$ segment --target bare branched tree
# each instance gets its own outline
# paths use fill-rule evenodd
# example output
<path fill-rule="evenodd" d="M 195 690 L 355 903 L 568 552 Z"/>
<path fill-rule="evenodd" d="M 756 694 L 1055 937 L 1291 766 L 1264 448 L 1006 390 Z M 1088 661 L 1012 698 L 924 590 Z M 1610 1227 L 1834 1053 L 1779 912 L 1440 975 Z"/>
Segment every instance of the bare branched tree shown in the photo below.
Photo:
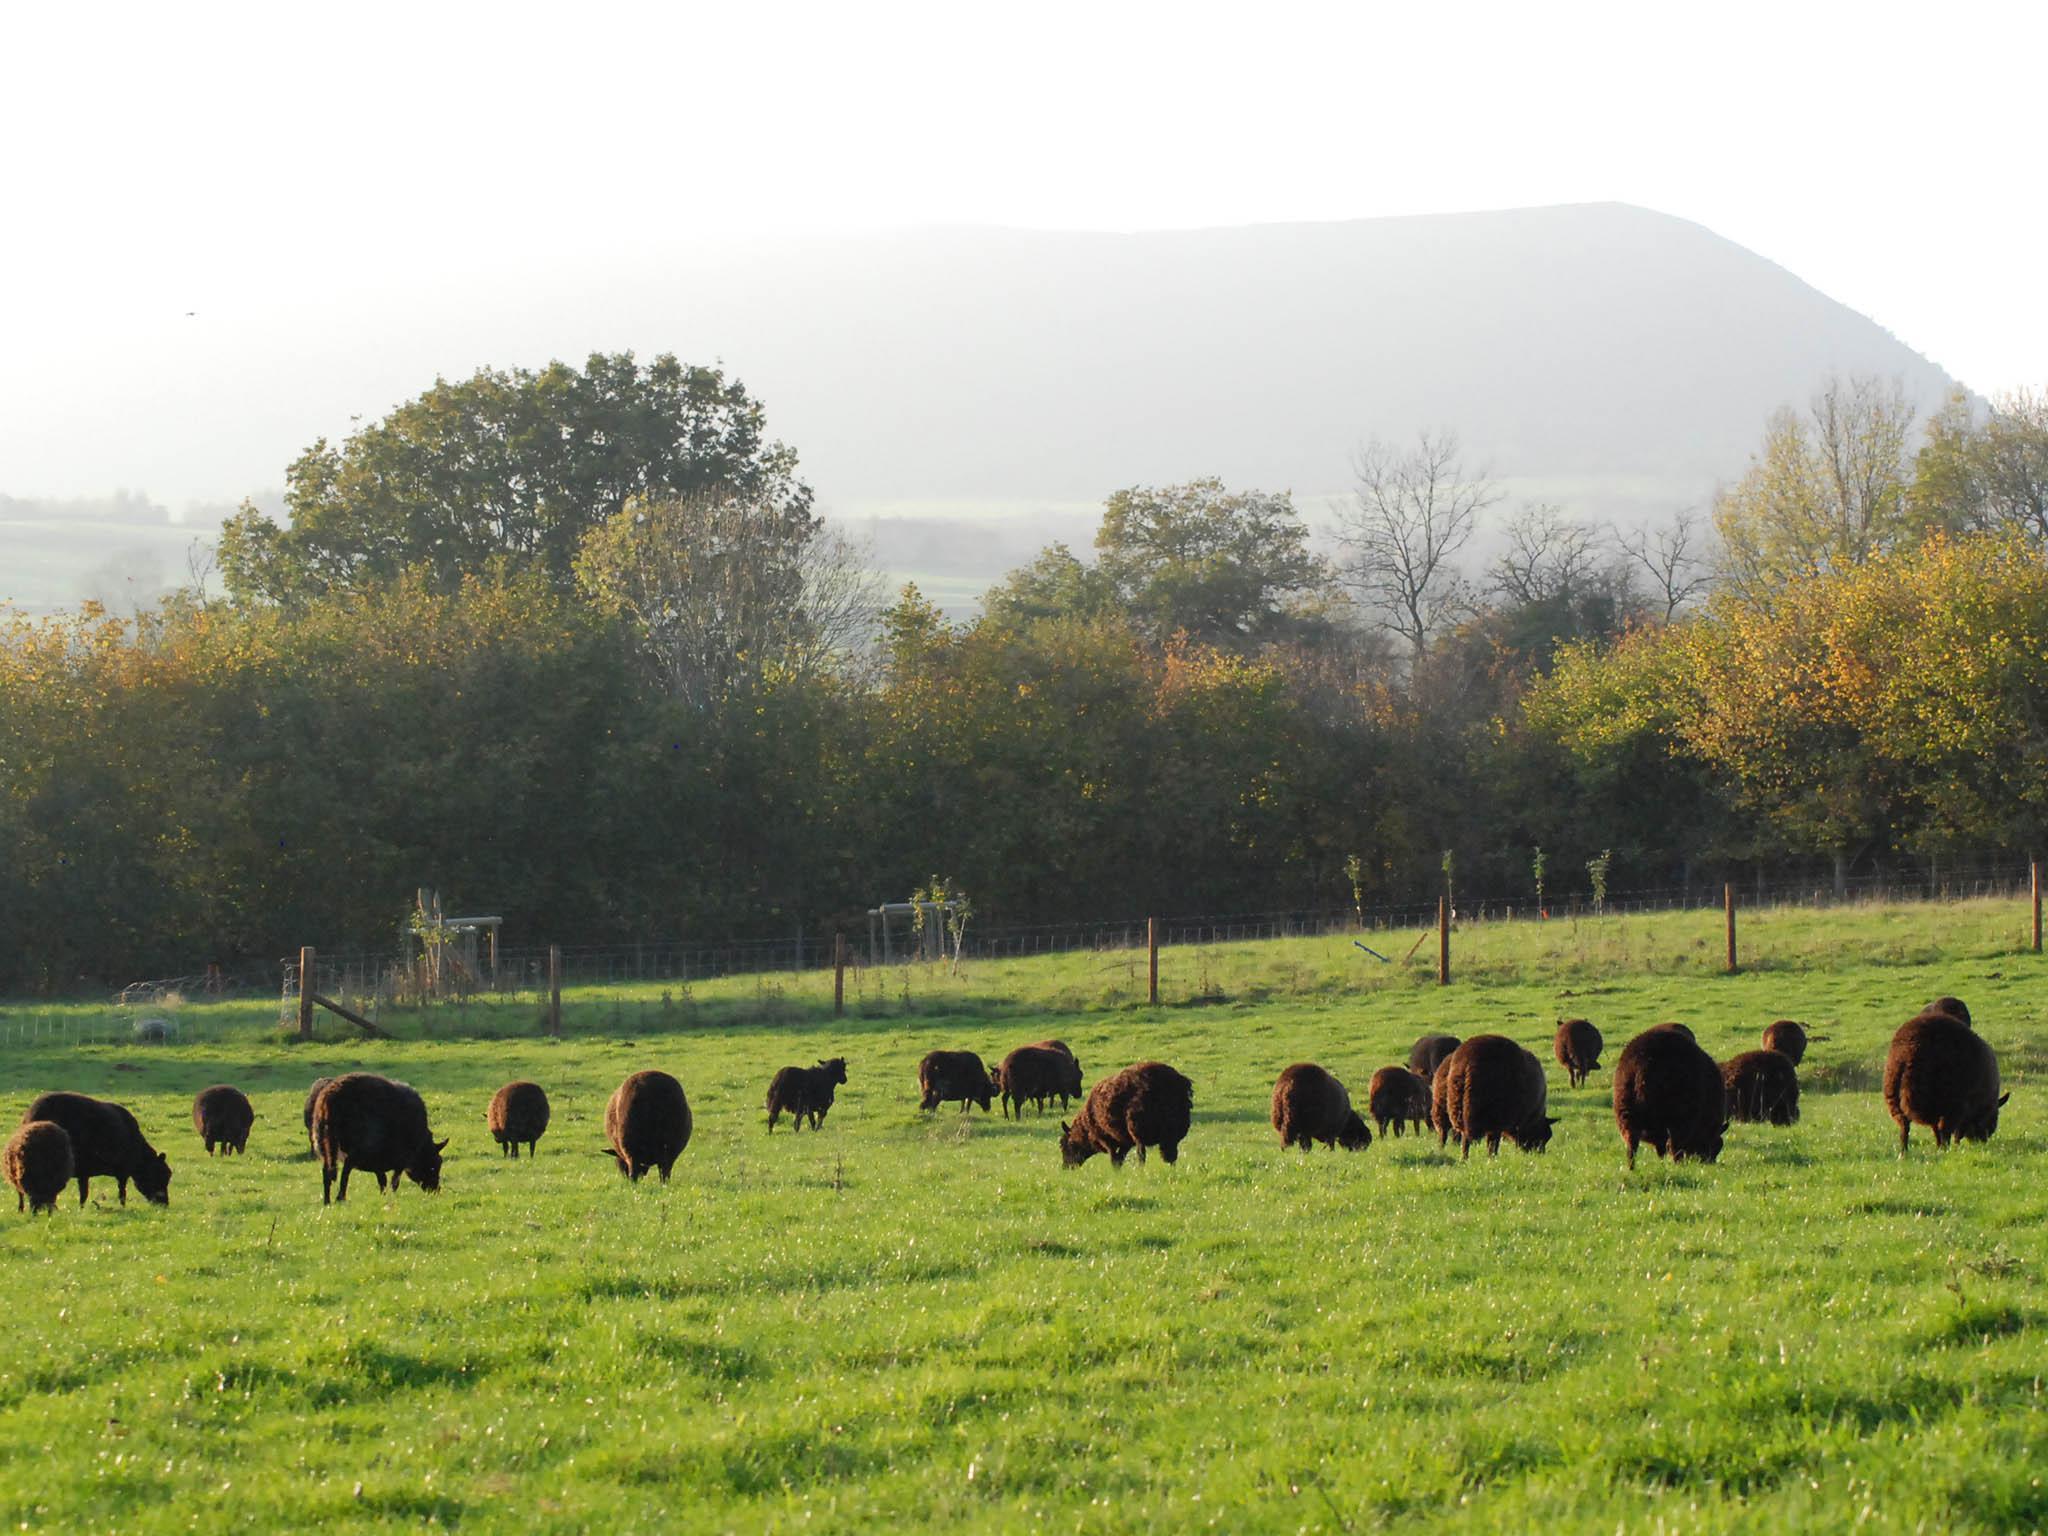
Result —
<path fill-rule="evenodd" d="M 1524 504 L 1504 525 L 1506 543 L 1488 572 L 1489 592 L 1517 606 L 1528 606 L 1582 594 L 1592 586 L 1602 564 L 1604 537 L 1600 530 L 1570 517 L 1552 503 Z"/>
<path fill-rule="evenodd" d="M 1625 556 L 1647 576 L 1652 602 L 1662 604 L 1662 621 L 1668 625 L 1677 613 L 1711 588 L 1713 579 L 1708 559 L 1702 549 L 1704 530 L 1696 509 L 1689 507 L 1681 509 L 1668 523 L 1627 534 L 1617 533 L 1616 543 Z"/>
<path fill-rule="evenodd" d="M 1403 448 L 1373 438 L 1355 453 L 1353 463 L 1356 486 L 1350 507 L 1339 512 L 1334 533 L 1341 550 L 1340 579 L 1379 626 L 1405 640 L 1416 663 L 1424 658 L 1431 636 L 1468 604 L 1468 593 L 1452 562 L 1473 536 L 1479 515 L 1500 497 L 1485 471 L 1465 467 L 1456 435 L 1448 430 L 1420 433 L 1414 446 Z"/>

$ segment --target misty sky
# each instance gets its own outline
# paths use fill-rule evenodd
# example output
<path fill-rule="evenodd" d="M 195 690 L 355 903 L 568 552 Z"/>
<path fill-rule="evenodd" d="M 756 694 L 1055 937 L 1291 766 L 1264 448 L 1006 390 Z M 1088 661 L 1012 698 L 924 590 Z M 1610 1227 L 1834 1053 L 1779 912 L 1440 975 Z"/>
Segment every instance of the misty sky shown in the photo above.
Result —
<path fill-rule="evenodd" d="M 594 252 L 714 246 L 726 233 L 970 222 L 1050 228 L 1138 229 L 1347 218 L 1606 200 L 1634 202 L 1693 219 L 1781 263 L 1984 392 L 2048 382 L 2048 306 L 2038 289 L 2048 210 L 2036 194 L 2048 6 L 1802 5 L 1645 6 L 741 5 L 8 7 L 0 16 L 0 207 L 0 399 L 38 397 L 87 413 L 96 374 L 137 370 L 125 409 L 185 410 L 202 437 L 208 422 L 190 378 L 237 366 L 232 346 L 203 336 L 239 308 L 317 314 L 327 292 L 416 270 L 458 286 L 466 269 L 573 271 Z M 137 478 L 63 434 L 20 431 L 0 411 L 0 491 L 26 496 L 98 495 Z M 247 465 L 148 481 L 159 500 L 233 498 L 249 490 Z M 276 437 L 293 449 L 345 423 L 280 421 Z"/>

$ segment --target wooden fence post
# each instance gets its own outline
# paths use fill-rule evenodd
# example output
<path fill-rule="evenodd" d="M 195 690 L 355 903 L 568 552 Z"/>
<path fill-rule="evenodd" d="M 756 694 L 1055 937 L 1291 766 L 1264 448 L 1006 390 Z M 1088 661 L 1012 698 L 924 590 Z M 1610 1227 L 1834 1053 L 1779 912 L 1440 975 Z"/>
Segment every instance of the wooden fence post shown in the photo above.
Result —
<path fill-rule="evenodd" d="M 561 1031 L 561 946 L 550 944 L 549 949 L 549 1009 L 548 1013 L 549 1035 L 559 1038 Z"/>
<path fill-rule="evenodd" d="M 2035 953 L 2041 953 L 2043 948 L 2042 893 L 2041 865 L 2039 859 L 2030 860 L 2030 879 L 2032 922 L 2032 948 Z"/>
<path fill-rule="evenodd" d="M 1450 943 L 1450 910 L 1448 893 L 1439 898 L 1438 928 L 1439 946 L 1438 985 L 1449 985 L 1451 980 Z"/>
<path fill-rule="evenodd" d="M 1148 969 L 1148 1001 L 1151 1006 L 1159 1005 L 1159 950 L 1158 925 L 1156 917 L 1147 919 Z"/>
<path fill-rule="evenodd" d="M 312 1033 L 315 959 L 316 953 L 313 947 L 301 947 L 299 962 L 298 1033 L 300 1039 L 312 1039 Z"/>
<path fill-rule="evenodd" d="M 846 944 L 843 932 L 837 932 L 834 939 L 834 1017 L 842 1017 L 844 1013 L 845 967 L 846 961 Z"/>
<path fill-rule="evenodd" d="M 1736 902 L 1733 883 L 1724 883 L 1724 905 L 1726 944 L 1726 973 L 1735 974 L 1738 969 Z"/>

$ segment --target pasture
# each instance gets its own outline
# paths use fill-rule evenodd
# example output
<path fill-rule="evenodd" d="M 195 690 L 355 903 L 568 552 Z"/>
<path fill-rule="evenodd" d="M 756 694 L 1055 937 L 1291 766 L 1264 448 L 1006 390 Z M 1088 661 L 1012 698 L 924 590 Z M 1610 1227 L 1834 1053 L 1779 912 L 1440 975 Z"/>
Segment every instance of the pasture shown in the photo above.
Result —
<path fill-rule="evenodd" d="M 829 1018 L 829 976 L 571 993 L 562 1041 L 534 1039 L 531 1006 L 385 1018 L 403 1042 L 285 1039 L 273 1003 L 186 1007 L 174 1044 L 5 1043 L 7 1122 L 42 1088 L 70 1087 L 127 1102 L 175 1168 L 169 1208 L 115 1204 L 110 1180 L 44 1219 L 8 1214 L 0 1244 L 0 1519 L 13 1529 L 150 1531 L 441 1526 L 466 1530 L 1560 1531 L 2031 1530 L 2048 1522 L 2048 1007 L 2016 905 L 1745 914 L 1747 972 L 1720 976 L 1718 918 L 1700 914 L 1481 928 L 1460 936 L 1459 985 L 1438 990 L 1412 965 L 1378 966 L 1337 937 L 1166 953 L 1167 1006 L 1142 1007 L 1143 957 L 1088 955 L 863 974 L 845 1020 Z M 1361 1154 L 1281 1152 L 1266 1117 L 1274 1075 L 1293 1060 L 1321 1061 L 1354 1091 L 1428 1029 L 1511 1034 L 1544 1058 L 1558 1131 L 1546 1155 L 1458 1159 L 1428 1139 L 1378 1139 Z M 1060 1168 L 1057 1117 L 916 1112 L 915 1061 L 936 1046 L 1003 1051 L 1054 1034 L 1073 1046 L 1089 1082 L 1138 1058 L 1169 1060 L 1195 1080 L 1195 1123 L 1180 1163 Z M 1607 1094 L 1621 1044 L 1651 1022 L 1682 1018 L 1723 1058 L 1784 1015 L 1813 1029 L 1796 1127 L 1735 1126 L 1718 1166 L 1623 1165 Z M 2014 1095 L 1995 1139 L 1936 1157 L 1924 1130 L 1902 1161 L 1876 1087 L 1892 1028 L 1939 992 L 1967 999 Z M 419 1086 L 449 1147 L 440 1194 L 355 1183 L 347 1204 L 323 1210 L 300 1113 L 312 1077 L 362 1067 Z M 627 1072 L 669 1069 L 688 1089 L 697 1129 L 670 1185 L 621 1181 L 600 1144 L 604 1098 Z M 765 1135 L 761 1098 L 774 1069 L 836 1054 L 851 1075 L 821 1133 Z M 515 1076 L 543 1082 L 555 1108 L 537 1160 L 503 1160 L 483 1129 L 491 1092 Z M 193 1092 L 218 1080 L 243 1086 L 260 1112 L 246 1158 L 207 1160 L 188 1119 Z M 1587 1015 L 1607 1036 L 1602 1070 L 1576 1091 L 1549 1056 L 1554 1022 Z M 0 1008 L 3 1024 L 65 1009 Z"/>

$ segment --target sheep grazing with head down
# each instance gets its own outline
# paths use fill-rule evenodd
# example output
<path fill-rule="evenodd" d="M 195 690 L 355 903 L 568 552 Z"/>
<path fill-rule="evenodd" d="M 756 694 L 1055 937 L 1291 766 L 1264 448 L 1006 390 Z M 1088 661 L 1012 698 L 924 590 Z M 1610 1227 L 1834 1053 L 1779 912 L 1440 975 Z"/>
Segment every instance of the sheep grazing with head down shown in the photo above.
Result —
<path fill-rule="evenodd" d="M 1271 1117 L 1284 1149 L 1297 1144 L 1306 1154 L 1318 1139 L 1331 1149 L 1341 1145 L 1347 1150 L 1359 1150 L 1369 1147 L 1372 1137 L 1362 1117 L 1352 1108 L 1350 1097 L 1342 1082 L 1317 1064 L 1299 1062 L 1284 1069 L 1277 1080 L 1272 1099 Z"/>
<path fill-rule="evenodd" d="M 1438 1128 L 1440 1147 L 1453 1135 L 1461 1141 L 1462 1156 L 1468 1157 L 1472 1142 L 1484 1138 L 1490 1155 L 1495 1155 L 1504 1135 L 1525 1152 L 1539 1152 L 1548 1146 L 1556 1120 L 1547 1116 L 1547 1082 L 1542 1065 L 1533 1053 L 1503 1035 L 1483 1035 L 1464 1040 L 1445 1062 L 1439 1075 L 1442 1107 Z"/>
<path fill-rule="evenodd" d="M 1025 1102 L 1033 1102 L 1042 1114 L 1049 1099 L 1060 1098 L 1063 1109 L 1069 1099 L 1081 1096 L 1080 1071 L 1075 1057 L 1062 1046 L 1050 1042 L 1017 1048 L 1008 1054 L 990 1076 L 1000 1093 L 1003 1113 L 1007 1118 L 1013 1106 L 1019 1119 Z"/>
<path fill-rule="evenodd" d="M 69 1137 L 80 1205 L 86 1204 L 90 1177 L 114 1176 L 120 1205 L 125 1205 L 126 1188 L 131 1179 L 145 1199 L 154 1204 L 167 1204 L 171 1171 L 167 1159 L 146 1141 L 133 1114 L 122 1106 L 68 1091 L 40 1094 L 23 1117 L 23 1123 L 41 1120 L 57 1123 Z"/>
<path fill-rule="evenodd" d="M 1945 1149 L 1953 1140 L 1985 1140 L 1994 1134 L 2009 1093 L 2002 1093 L 1995 1053 L 1967 1022 L 1952 1013 L 1928 1011 L 1901 1026 L 1891 1041 L 1884 1072 L 1882 1097 L 1899 1130 L 1900 1156 L 1907 1151 L 1911 1124 L 1918 1122 L 1931 1128 L 1938 1148 Z"/>
<path fill-rule="evenodd" d="M 670 1073 L 644 1069 L 625 1078 L 608 1101 L 605 1113 L 605 1135 L 620 1173 L 637 1183 L 650 1168 L 657 1169 L 662 1182 L 668 1182 L 672 1165 L 689 1143 L 694 1125 L 690 1107 L 680 1083 Z"/>
<path fill-rule="evenodd" d="M 220 1084 L 203 1089 L 195 1098 L 192 1111 L 194 1125 L 202 1139 L 209 1157 L 214 1155 L 217 1144 L 223 1153 L 244 1153 L 255 1114 L 249 1100 L 240 1090 L 230 1085 Z"/>
<path fill-rule="evenodd" d="M 487 1129 L 504 1154 L 517 1160 L 521 1143 L 526 1144 L 529 1158 L 536 1154 L 538 1140 L 544 1133 L 550 1120 L 551 1106 L 543 1087 L 531 1081 L 518 1080 L 504 1084 L 494 1095 L 487 1108 Z"/>
<path fill-rule="evenodd" d="M 1744 1052 L 1721 1064 L 1727 1116 L 1731 1121 L 1783 1125 L 1795 1124 L 1799 1117 L 1799 1091 L 1796 1070 L 1790 1058 L 1773 1049 Z"/>
<path fill-rule="evenodd" d="M 1566 1068 L 1570 1087 L 1582 1086 L 1592 1071 L 1599 1069 L 1599 1058 L 1604 1042 L 1601 1033 L 1590 1021 L 1580 1018 L 1560 1021 L 1554 1038 L 1553 1049 L 1556 1060 Z"/>
<path fill-rule="evenodd" d="M 800 1132 L 807 1116 L 814 1131 L 818 1129 L 834 1101 L 834 1087 L 847 1082 L 846 1059 L 840 1057 L 822 1061 L 810 1068 L 791 1066 L 781 1069 L 772 1080 L 765 1101 L 769 1133 L 773 1132 L 779 1116 L 785 1111 L 791 1114 L 795 1128 Z"/>
<path fill-rule="evenodd" d="M 60 1124 L 44 1120 L 30 1120 L 21 1125 L 7 1143 L 0 1158 L 8 1182 L 17 1190 L 17 1210 L 54 1212 L 57 1198 L 73 1177 L 73 1155 L 69 1137 Z"/>
<path fill-rule="evenodd" d="M 1380 1135 L 1385 1136 L 1390 1132 L 1398 1138 L 1410 1127 L 1419 1133 L 1430 1120 L 1432 1096 L 1429 1082 L 1406 1068 L 1391 1065 L 1377 1070 L 1369 1083 L 1368 1096 L 1369 1112 Z"/>
<path fill-rule="evenodd" d="M 1808 1041 L 1807 1033 L 1803 1025 L 1795 1021 L 1781 1019 L 1770 1024 L 1762 1032 L 1762 1049 L 1779 1052 L 1796 1066 L 1802 1061 Z"/>
<path fill-rule="evenodd" d="M 1457 1049 L 1461 1042 L 1459 1037 L 1445 1034 L 1430 1034 L 1420 1037 L 1412 1046 L 1408 1061 L 1409 1069 L 1427 1082 L 1433 1079 L 1439 1066 Z"/>
<path fill-rule="evenodd" d="M 1097 1152 L 1108 1154 L 1113 1165 L 1120 1168 L 1127 1154 L 1135 1148 L 1142 1164 L 1148 1146 L 1157 1146 L 1168 1165 L 1177 1162 L 1178 1148 L 1191 1127 L 1192 1083 L 1166 1063 L 1142 1061 L 1097 1082 L 1074 1121 L 1062 1124 L 1060 1143 L 1064 1167 L 1078 1167 Z"/>
<path fill-rule="evenodd" d="M 1633 1168 L 1638 1147 L 1646 1143 L 1674 1161 L 1693 1159 L 1711 1162 L 1719 1158 L 1728 1124 L 1725 1089 L 1718 1064 L 1697 1044 L 1687 1026 L 1666 1023 L 1642 1032 L 1625 1046 L 1615 1070 L 1613 1100 L 1617 1124 L 1626 1149 L 1628 1167 Z"/>
<path fill-rule="evenodd" d="M 957 1099 L 964 1114 L 971 1104 L 977 1104 L 986 1112 L 993 1104 L 997 1086 L 978 1054 L 970 1051 L 934 1050 L 921 1059 L 918 1069 L 921 1111 L 935 1110 L 940 1103 Z"/>
<path fill-rule="evenodd" d="M 410 1085 L 372 1073 L 348 1073 L 330 1080 L 315 1100 L 312 1132 L 323 1175 L 323 1204 L 345 1202 L 350 1174 L 357 1168 L 375 1175 L 380 1190 L 396 1195 L 402 1173 L 428 1192 L 439 1190 L 446 1139 L 433 1140 L 424 1101 Z"/>

